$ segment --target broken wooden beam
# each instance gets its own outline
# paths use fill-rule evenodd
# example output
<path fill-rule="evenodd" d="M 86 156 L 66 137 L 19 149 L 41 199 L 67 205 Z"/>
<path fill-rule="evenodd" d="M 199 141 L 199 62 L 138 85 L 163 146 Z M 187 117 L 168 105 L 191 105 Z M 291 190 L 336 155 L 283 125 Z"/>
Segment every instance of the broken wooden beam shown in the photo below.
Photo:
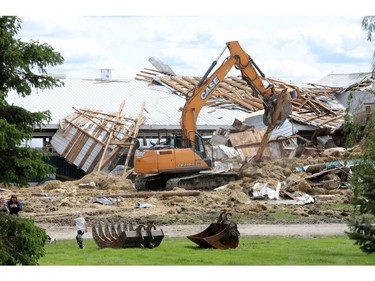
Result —
<path fill-rule="evenodd" d="M 133 198 L 156 197 L 163 197 L 182 196 L 199 196 L 201 191 L 197 190 L 187 190 L 185 191 L 152 191 L 146 192 L 148 191 L 142 192 L 135 192 L 126 194 L 116 195 L 111 195 L 107 197 L 114 197 Z"/>

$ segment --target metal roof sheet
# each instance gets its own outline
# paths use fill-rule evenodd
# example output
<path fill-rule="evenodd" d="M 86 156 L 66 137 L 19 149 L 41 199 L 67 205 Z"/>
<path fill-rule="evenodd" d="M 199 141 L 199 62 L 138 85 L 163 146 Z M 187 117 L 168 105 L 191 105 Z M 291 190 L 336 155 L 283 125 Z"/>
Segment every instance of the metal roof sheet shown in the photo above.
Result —
<path fill-rule="evenodd" d="M 361 73 L 339 74 L 331 74 L 326 76 L 319 80 L 316 84 L 333 87 L 337 87 L 348 88 L 354 85 L 357 85 L 367 80 L 371 79 L 372 72 L 367 72 L 365 73 Z"/>
<path fill-rule="evenodd" d="M 141 109 L 143 101 L 146 101 L 145 112 L 146 122 L 144 123 L 151 126 L 168 125 L 180 126 L 181 109 L 185 102 L 185 98 L 174 94 L 165 88 L 161 90 L 154 86 L 149 86 L 145 81 L 129 80 L 116 80 L 110 81 L 75 79 L 62 79 L 65 85 L 51 89 L 41 90 L 33 89 L 32 94 L 24 98 L 20 96 L 15 92 L 10 92 L 6 99 L 8 103 L 22 107 L 32 112 L 51 110 L 52 121 L 48 124 L 59 124 L 59 120 L 66 117 L 75 111 L 73 108 L 79 109 L 86 108 L 106 112 L 117 112 L 122 101 L 125 100 L 125 106 L 122 114 L 127 116 L 136 117 Z M 203 107 L 197 121 L 197 126 L 212 125 L 227 126 L 232 124 L 237 115 L 243 114 L 243 111 Z"/>
<path fill-rule="evenodd" d="M 337 99 L 342 105 L 347 107 L 348 105 L 349 99 L 351 104 L 350 103 L 349 111 L 351 114 L 355 114 L 366 110 L 366 103 L 375 103 L 375 96 L 374 94 L 370 92 L 358 91 L 352 91 L 354 92 L 349 92 L 337 94 L 336 97 Z M 350 98 L 348 97 L 351 96 Z"/>
<path fill-rule="evenodd" d="M 268 128 L 264 125 L 263 120 L 263 118 L 264 110 L 259 110 L 259 111 L 247 114 L 242 117 L 243 121 L 242 123 L 250 127 L 253 126 L 256 128 L 265 130 Z M 271 136 L 272 139 L 276 138 L 279 136 L 291 136 L 296 133 L 296 132 L 293 127 L 291 122 L 289 120 L 285 120 L 281 127 L 277 127 L 272 131 Z"/>

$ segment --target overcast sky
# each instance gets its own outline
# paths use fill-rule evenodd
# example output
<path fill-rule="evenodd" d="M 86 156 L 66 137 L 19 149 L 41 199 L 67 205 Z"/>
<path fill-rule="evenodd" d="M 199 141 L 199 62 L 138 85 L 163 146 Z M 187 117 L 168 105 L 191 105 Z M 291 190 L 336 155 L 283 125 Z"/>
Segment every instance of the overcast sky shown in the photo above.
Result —
<path fill-rule="evenodd" d="M 210 3 L 221 3 L 209 1 L 207 5 L 200 1 L 144 1 L 131 10 L 129 5 L 115 6 L 111 0 L 102 2 L 90 1 L 85 5 L 66 5 L 62 2 L 51 13 L 38 11 L 30 13 L 27 5 L 36 1 L 26 1 L 23 9 L 16 11 L 23 21 L 18 37 L 27 41 L 31 39 L 49 44 L 65 58 L 64 65 L 52 68 L 52 72 L 65 73 L 70 78 L 99 78 L 101 68 L 111 68 L 113 78 L 131 79 L 144 68 L 154 68 L 148 59 L 155 56 L 171 67 L 175 73 L 181 75 L 202 76 L 223 49 L 227 41 L 239 41 L 242 47 L 254 60 L 266 76 L 296 83 L 314 82 L 331 73 L 367 72 L 371 70 L 371 62 L 374 45 L 366 40 L 366 33 L 360 25 L 365 11 L 350 8 L 342 9 L 345 4 L 330 6 L 322 1 L 314 1 L 314 10 L 308 8 L 311 3 L 297 6 L 286 5 L 306 1 L 263 1 L 261 5 L 252 5 L 250 0 L 226 1 L 217 9 L 210 13 Z M 219 63 L 230 53 L 225 51 Z M 170 12 L 162 7 L 174 7 Z M 230 74 L 237 75 L 239 71 L 233 70 Z M 299 8 L 301 12 L 295 11 L 294 8 Z M 182 4 L 181 9 L 175 8 Z M 361 1 L 356 1 L 359 7 Z"/>

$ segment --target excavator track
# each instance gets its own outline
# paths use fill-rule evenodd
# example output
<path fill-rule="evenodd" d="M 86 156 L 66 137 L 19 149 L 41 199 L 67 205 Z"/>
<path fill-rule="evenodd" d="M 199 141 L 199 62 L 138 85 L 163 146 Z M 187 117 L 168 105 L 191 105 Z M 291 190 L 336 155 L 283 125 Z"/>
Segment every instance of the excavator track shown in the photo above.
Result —
<path fill-rule="evenodd" d="M 193 175 L 186 176 L 169 178 L 165 177 L 158 176 L 152 177 L 137 177 L 135 183 L 135 187 L 138 191 L 143 190 L 171 190 L 175 187 L 182 188 L 188 190 L 212 190 L 218 187 L 229 183 L 229 182 L 238 180 L 239 178 L 238 174 L 234 173 L 202 173 Z"/>
<path fill-rule="evenodd" d="M 167 179 L 159 175 L 155 176 L 149 176 L 138 175 L 135 179 L 134 184 L 135 188 L 137 191 L 150 190 L 159 190 L 165 188 L 166 183 Z"/>

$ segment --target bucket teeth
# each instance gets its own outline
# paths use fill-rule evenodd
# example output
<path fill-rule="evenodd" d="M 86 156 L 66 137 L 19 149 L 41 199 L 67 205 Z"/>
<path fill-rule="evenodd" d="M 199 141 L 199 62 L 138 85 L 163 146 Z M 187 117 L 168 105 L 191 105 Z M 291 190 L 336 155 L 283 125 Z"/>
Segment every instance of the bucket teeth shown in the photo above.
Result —
<path fill-rule="evenodd" d="M 122 231 L 123 231 L 122 226 L 121 222 L 120 224 L 119 222 L 117 225 L 117 234 L 119 237 Z"/>
<path fill-rule="evenodd" d="M 114 240 L 115 241 L 110 241 L 104 237 L 100 234 L 101 225 L 100 223 L 96 225 L 94 224 L 92 227 L 92 232 L 93 238 L 99 248 L 103 248 L 107 247 L 118 248 L 118 241 Z M 97 229 L 98 227 L 98 231 Z"/>
<path fill-rule="evenodd" d="M 106 236 L 105 232 L 104 232 L 102 227 L 103 223 L 99 223 L 98 225 L 98 229 L 99 235 L 102 239 L 109 242 L 111 241 L 109 237 Z"/>
<path fill-rule="evenodd" d="M 142 224 L 135 226 L 130 221 L 129 223 L 123 222 L 100 222 L 93 223 L 92 230 L 93 238 L 99 248 L 111 247 L 114 248 L 127 248 L 131 247 L 148 248 L 153 248 L 159 246 L 164 237 L 164 232 L 160 229 L 158 230 L 155 225 L 152 224 L 147 226 Z"/>
<path fill-rule="evenodd" d="M 115 223 L 111 223 L 110 226 L 110 232 L 112 237 L 114 237 L 114 239 L 118 239 L 119 236 L 116 230 Z"/>
<path fill-rule="evenodd" d="M 117 238 L 113 236 L 110 230 L 110 227 L 108 222 L 105 223 L 105 227 L 104 231 L 107 238 L 111 241 L 117 240 L 115 239 Z"/>

